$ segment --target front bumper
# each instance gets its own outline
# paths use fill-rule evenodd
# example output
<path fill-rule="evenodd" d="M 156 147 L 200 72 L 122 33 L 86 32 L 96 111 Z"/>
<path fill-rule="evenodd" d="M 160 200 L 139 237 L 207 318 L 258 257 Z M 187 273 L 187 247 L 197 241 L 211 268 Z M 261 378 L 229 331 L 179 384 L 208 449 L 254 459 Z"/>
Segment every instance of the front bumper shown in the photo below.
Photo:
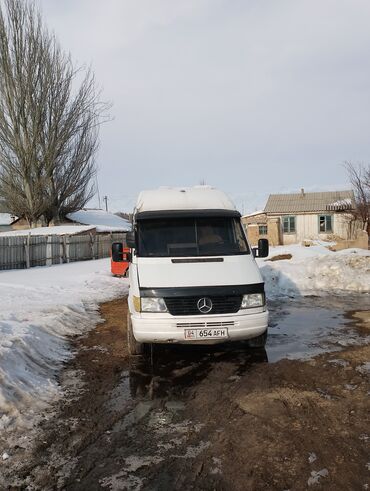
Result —
<path fill-rule="evenodd" d="M 176 317 L 168 315 L 164 316 L 160 316 L 160 314 L 132 314 L 132 322 L 134 337 L 138 342 L 147 343 L 170 343 L 193 344 L 213 344 L 231 341 L 252 339 L 264 333 L 268 326 L 268 311 L 264 310 L 256 313 L 242 313 L 225 315 L 201 316 L 186 316 Z M 228 338 L 199 340 L 186 340 L 184 337 L 184 329 L 192 329 L 209 328 L 209 326 L 219 328 L 228 328 Z"/>

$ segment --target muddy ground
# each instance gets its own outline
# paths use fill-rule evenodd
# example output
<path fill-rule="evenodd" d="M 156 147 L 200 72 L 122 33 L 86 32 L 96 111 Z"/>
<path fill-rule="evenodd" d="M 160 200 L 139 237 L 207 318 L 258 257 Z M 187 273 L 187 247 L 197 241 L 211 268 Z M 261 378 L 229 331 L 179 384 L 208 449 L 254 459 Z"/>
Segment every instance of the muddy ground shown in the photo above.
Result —
<path fill-rule="evenodd" d="M 209 347 L 156 347 L 143 358 L 128 359 L 125 341 L 126 303 L 121 299 L 102 305 L 101 313 L 105 321 L 85 337 L 73 340 L 78 354 L 62 371 L 60 382 L 66 394 L 54 408 L 54 414 L 41 422 L 36 442 L 31 449 L 17 448 L 10 459 L 0 464 L 4 489 L 133 490 L 299 490 L 303 489 L 350 490 L 368 489 L 370 464 L 369 373 L 370 345 L 366 343 L 370 328 L 370 312 L 362 301 L 363 308 L 344 317 L 339 306 L 328 308 L 331 330 L 325 334 L 336 351 L 320 353 L 320 345 L 314 347 L 319 354 L 308 360 L 287 360 L 285 352 L 299 353 L 315 343 L 303 340 L 310 329 L 319 338 L 315 330 L 322 320 L 301 326 L 286 312 L 304 312 L 303 319 L 310 319 L 326 305 L 308 298 L 304 304 L 273 308 L 272 334 L 266 350 L 251 350 L 243 344 Z M 304 311 L 309 303 L 311 317 Z M 332 334 L 337 324 L 340 335 Z"/>

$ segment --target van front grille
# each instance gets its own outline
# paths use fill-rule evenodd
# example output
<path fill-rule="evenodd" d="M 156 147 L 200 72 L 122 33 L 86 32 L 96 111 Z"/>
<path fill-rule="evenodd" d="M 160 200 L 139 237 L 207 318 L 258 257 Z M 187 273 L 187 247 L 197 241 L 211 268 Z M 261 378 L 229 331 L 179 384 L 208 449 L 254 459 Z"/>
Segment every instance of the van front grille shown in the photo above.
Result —
<path fill-rule="evenodd" d="M 234 321 L 227 321 L 223 322 L 184 322 L 178 323 L 175 325 L 179 328 L 191 329 L 200 328 L 210 328 L 227 327 L 231 327 L 235 325 Z"/>
<path fill-rule="evenodd" d="M 175 316 L 190 315 L 200 315 L 205 314 L 209 315 L 224 314 L 230 314 L 238 312 L 240 310 L 242 299 L 242 295 L 234 295 L 232 296 L 220 296 L 198 297 L 170 297 L 164 298 L 169 313 Z M 202 298 L 210 299 L 212 303 L 212 307 L 210 311 L 206 312 L 202 312 L 198 307 L 198 303 Z"/>

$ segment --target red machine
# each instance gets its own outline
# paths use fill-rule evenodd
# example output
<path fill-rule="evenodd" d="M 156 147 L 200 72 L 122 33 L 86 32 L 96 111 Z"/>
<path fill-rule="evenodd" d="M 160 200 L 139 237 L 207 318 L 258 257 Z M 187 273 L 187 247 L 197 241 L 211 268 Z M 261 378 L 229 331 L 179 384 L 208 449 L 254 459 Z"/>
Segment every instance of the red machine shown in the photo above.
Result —
<path fill-rule="evenodd" d="M 123 277 L 127 277 L 129 265 L 130 261 L 130 248 L 124 247 L 122 243 L 116 242 L 112 244 L 111 255 L 111 272 L 114 276 Z"/>

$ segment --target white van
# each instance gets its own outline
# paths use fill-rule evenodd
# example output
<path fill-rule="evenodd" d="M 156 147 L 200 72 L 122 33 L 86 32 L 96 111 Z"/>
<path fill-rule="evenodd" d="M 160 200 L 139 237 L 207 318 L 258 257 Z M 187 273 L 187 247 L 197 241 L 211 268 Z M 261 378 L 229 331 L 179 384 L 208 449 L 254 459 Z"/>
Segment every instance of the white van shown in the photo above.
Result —
<path fill-rule="evenodd" d="M 132 249 L 129 272 L 130 285 L 128 301 L 128 344 L 130 354 L 141 354 L 144 343 L 181 343 L 207 344 L 238 340 L 250 340 L 249 344 L 254 347 L 263 347 L 267 337 L 268 313 L 265 301 L 264 284 L 254 256 L 263 257 L 268 255 L 268 240 L 260 240 L 259 247 L 252 250 L 248 243 L 246 235 L 241 223 L 241 216 L 227 196 L 222 192 L 208 186 L 197 186 L 192 188 L 166 188 L 140 193 L 134 212 L 133 231 L 127 234 L 127 245 Z"/>

